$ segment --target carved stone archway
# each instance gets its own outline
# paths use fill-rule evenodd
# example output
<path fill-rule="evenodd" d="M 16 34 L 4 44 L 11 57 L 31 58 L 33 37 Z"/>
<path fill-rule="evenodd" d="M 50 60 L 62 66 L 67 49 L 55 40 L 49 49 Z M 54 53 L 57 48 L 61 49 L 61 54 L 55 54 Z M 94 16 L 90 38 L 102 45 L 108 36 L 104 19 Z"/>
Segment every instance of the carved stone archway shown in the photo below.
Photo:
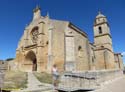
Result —
<path fill-rule="evenodd" d="M 37 71 L 37 59 L 35 53 L 33 51 L 29 51 L 26 55 L 25 60 L 25 64 L 27 68 L 28 71 L 33 71 Z M 30 70 L 28 70 L 28 69 L 29 69 Z"/>

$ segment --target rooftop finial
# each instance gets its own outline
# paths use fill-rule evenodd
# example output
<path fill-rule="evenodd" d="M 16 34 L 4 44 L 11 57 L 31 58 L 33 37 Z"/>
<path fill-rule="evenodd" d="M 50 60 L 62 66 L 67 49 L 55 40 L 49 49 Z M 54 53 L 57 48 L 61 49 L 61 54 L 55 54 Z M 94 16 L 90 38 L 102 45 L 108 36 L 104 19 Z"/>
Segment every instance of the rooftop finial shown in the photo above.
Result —
<path fill-rule="evenodd" d="M 33 11 L 35 12 L 39 10 L 40 10 L 40 6 L 38 4 L 35 9 Z"/>
<path fill-rule="evenodd" d="M 33 14 L 33 20 L 38 19 L 41 17 L 41 11 L 39 6 L 37 5 L 35 9 L 33 11 L 34 16 Z"/>
<path fill-rule="evenodd" d="M 37 5 L 36 8 L 39 8 L 39 5 Z"/>
<path fill-rule="evenodd" d="M 46 16 L 49 17 L 49 13 L 48 11 Z"/>
<path fill-rule="evenodd" d="M 101 14 L 101 11 L 99 11 L 98 14 Z"/>

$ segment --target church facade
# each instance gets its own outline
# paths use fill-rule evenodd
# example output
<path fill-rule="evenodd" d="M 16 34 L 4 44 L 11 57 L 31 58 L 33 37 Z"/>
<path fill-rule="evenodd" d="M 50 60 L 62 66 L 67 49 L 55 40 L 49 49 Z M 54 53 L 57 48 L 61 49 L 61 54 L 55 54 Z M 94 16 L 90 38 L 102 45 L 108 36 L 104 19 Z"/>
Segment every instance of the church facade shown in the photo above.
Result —
<path fill-rule="evenodd" d="M 64 21 L 56 20 L 50 18 L 49 15 L 43 16 L 41 16 L 41 11 L 39 7 L 36 7 L 33 11 L 33 18 L 31 22 L 28 26 L 25 27 L 24 33 L 19 42 L 18 45 L 16 52 L 16 57 L 15 62 L 17 66 L 18 69 L 24 71 L 29 72 L 33 71 L 44 72 L 50 72 L 53 65 L 54 64 L 56 64 L 60 72 L 61 71 L 84 71 L 93 70 L 114 69 L 123 69 L 122 55 L 119 53 L 114 53 L 113 51 L 112 42 L 112 38 L 110 32 L 110 28 L 107 19 L 104 15 L 100 13 L 96 16 L 93 27 L 94 31 L 94 43 L 90 43 L 90 42 L 86 33 L 85 32 L 68 21 Z"/>

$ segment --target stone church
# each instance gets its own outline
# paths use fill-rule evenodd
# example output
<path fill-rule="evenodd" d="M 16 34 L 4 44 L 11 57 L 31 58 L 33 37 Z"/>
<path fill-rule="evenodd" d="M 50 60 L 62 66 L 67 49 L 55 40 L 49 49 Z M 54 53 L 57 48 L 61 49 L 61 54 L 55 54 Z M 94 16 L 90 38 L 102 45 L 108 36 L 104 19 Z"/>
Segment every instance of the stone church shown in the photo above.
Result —
<path fill-rule="evenodd" d="M 123 69 L 122 55 L 119 53 L 115 53 L 113 52 L 112 41 L 112 37 L 110 31 L 110 27 L 108 22 L 106 16 L 105 16 L 99 12 L 95 19 L 93 27 L 94 33 L 94 43 L 90 43 L 90 42 L 86 33 L 78 27 L 68 21 L 63 21 L 59 20 L 51 19 L 48 14 L 45 16 L 41 16 L 41 11 L 39 7 L 36 7 L 33 11 L 33 18 L 31 22 L 25 28 L 24 33 L 19 42 L 18 45 L 16 52 L 16 57 L 15 62 L 17 66 L 18 69 L 24 71 L 29 72 L 33 71 L 44 72 L 50 72 L 53 65 L 54 64 L 56 64 L 60 72 L 61 71 L 84 71 L 93 70 L 114 69 Z"/>

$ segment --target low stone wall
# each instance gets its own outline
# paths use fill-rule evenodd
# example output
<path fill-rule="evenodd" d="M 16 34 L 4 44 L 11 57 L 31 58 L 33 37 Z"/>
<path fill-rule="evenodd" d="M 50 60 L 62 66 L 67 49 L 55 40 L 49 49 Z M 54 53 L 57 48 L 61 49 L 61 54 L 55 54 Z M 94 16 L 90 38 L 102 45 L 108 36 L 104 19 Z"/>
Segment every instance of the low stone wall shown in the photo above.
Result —
<path fill-rule="evenodd" d="M 74 88 L 75 90 L 80 89 L 95 89 L 101 85 L 103 83 L 110 80 L 114 80 L 113 79 L 121 77 L 123 75 L 123 71 L 119 70 L 102 70 L 98 71 L 94 71 L 78 72 L 68 72 L 63 74 L 60 79 L 59 88 L 65 88 L 63 89 L 67 88 L 71 89 L 69 88 Z"/>
<path fill-rule="evenodd" d="M 5 72 L 7 69 L 5 65 L 3 64 L 1 65 L 0 66 L 0 88 L 4 87 L 3 86 L 4 80 Z"/>
<path fill-rule="evenodd" d="M 121 70 L 103 70 L 101 71 L 97 71 L 96 73 L 97 77 L 96 75 L 97 78 L 96 79 L 99 85 L 100 84 L 101 84 L 107 81 L 115 79 L 123 76 L 123 71 Z"/>

